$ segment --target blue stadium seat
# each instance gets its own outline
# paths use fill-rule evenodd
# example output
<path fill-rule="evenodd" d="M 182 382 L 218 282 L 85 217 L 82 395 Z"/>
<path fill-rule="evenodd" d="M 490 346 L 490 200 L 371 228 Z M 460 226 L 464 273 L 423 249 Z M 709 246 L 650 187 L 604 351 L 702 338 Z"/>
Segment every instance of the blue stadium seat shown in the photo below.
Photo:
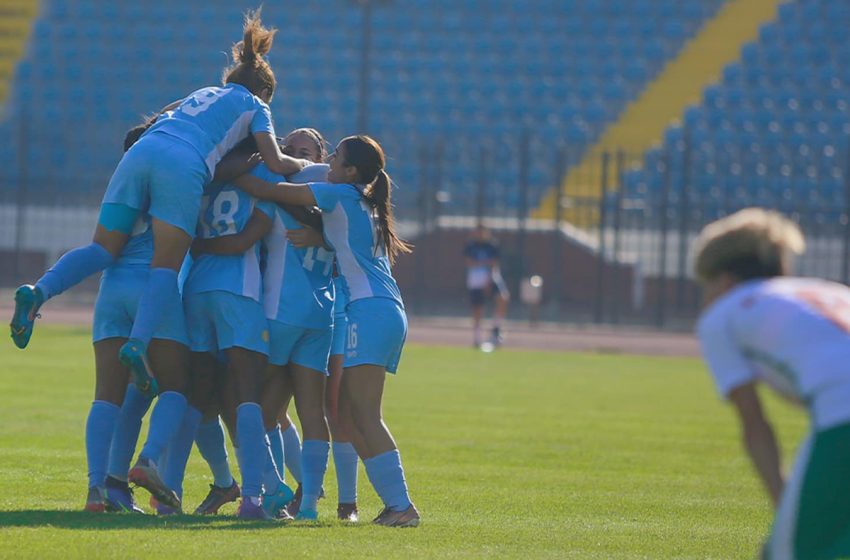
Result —
<path fill-rule="evenodd" d="M 412 0 L 384 5 L 374 11 L 372 92 L 372 126 L 393 133 L 396 153 L 412 138 L 460 132 L 488 137 L 514 133 L 518 123 L 539 128 L 548 143 L 561 139 L 576 145 L 580 154 L 643 89 L 647 83 L 721 5 L 720 0 L 685 0 L 664 6 L 653 0 L 609 0 L 601 6 L 578 0 L 543 0 L 533 3 L 499 1 L 486 4 L 494 11 L 482 18 L 483 0 L 442 1 L 436 10 L 432 0 Z M 31 61 L 18 66 L 10 115 L 23 103 L 37 100 L 47 108 L 33 119 L 33 127 L 64 127 L 93 116 L 107 124 L 90 135 L 89 152 L 113 153 L 124 131 L 143 114 L 201 86 L 217 82 L 231 41 L 237 40 L 241 11 L 256 5 L 246 0 L 207 0 L 201 4 L 148 0 L 144 2 L 50 1 L 35 25 Z M 352 132 L 356 122 L 361 10 L 341 5 L 329 10 L 309 2 L 285 14 L 275 3 L 265 6 L 266 20 L 282 28 L 270 57 L 281 86 L 271 105 L 280 126 L 310 124 L 334 136 Z M 109 175 L 112 159 L 69 157 L 67 175 Z M 704 119 L 697 110 L 688 124 L 717 124 L 717 114 L 705 107 Z M 415 164 L 401 159 L 395 162 L 400 177 L 416 177 Z M 540 168 L 532 172 L 535 192 L 543 192 L 550 180 Z M 8 133 L 11 121 L 0 123 L 0 133 Z M 335 30 L 317 39 L 315 29 Z M 746 71 L 738 81 L 750 83 Z"/>

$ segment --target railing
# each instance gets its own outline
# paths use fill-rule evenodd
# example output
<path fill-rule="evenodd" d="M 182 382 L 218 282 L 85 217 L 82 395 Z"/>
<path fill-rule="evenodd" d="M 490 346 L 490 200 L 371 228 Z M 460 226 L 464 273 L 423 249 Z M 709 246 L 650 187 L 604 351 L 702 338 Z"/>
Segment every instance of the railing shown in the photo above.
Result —
<path fill-rule="evenodd" d="M 522 132 L 508 138 L 381 139 L 390 157 L 389 169 L 396 182 L 395 201 L 401 232 L 417 246 L 413 255 L 400 258 L 396 272 L 411 310 L 421 313 L 465 313 L 463 245 L 471 230 L 480 222 L 491 228 L 502 245 L 502 269 L 515 295 L 523 279 L 539 274 L 544 279 L 542 319 L 603 323 L 634 323 L 672 327 L 687 326 L 699 310 L 699 292 L 690 275 L 689 250 L 694 237 L 706 223 L 747 206 L 758 205 L 778 209 L 800 223 L 808 239 L 809 250 L 799 263 L 799 273 L 847 282 L 850 271 L 850 200 L 846 172 L 837 191 L 834 182 L 811 180 L 816 160 L 791 158 L 770 167 L 754 159 L 752 148 L 714 153 L 715 163 L 706 161 L 705 145 L 693 150 L 687 143 L 656 152 L 651 159 L 617 150 L 601 153 L 580 175 L 567 173 L 586 157 L 583 149 Z M 46 160 L 44 165 L 20 165 L 15 169 L 0 169 L 0 285 L 8 287 L 33 278 L 66 249 L 89 242 L 107 176 L 66 176 Z M 648 176 L 635 176 L 632 162 L 647 162 L 655 170 Z M 29 162 L 27 137 L 21 137 L 16 154 Z M 546 215 L 536 211 L 547 196 L 557 201 Z M 521 317 L 526 311 L 515 303 L 511 312 Z"/>

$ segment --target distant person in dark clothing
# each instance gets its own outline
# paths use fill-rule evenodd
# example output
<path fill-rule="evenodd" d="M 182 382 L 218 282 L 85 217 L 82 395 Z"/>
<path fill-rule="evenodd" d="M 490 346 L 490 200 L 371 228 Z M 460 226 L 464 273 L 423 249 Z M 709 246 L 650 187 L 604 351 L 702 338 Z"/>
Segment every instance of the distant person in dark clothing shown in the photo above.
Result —
<path fill-rule="evenodd" d="M 479 348 L 484 341 L 482 340 L 481 327 L 485 304 L 493 298 L 495 305 L 491 342 L 495 347 L 502 343 L 501 327 L 506 313 L 510 295 L 500 271 L 500 251 L 497 243 L 488 229 L 482 225 L 479 225 L 464 250 L 467 270 L 467 287 L 469 291 L 474 329 L 474 345 Z"/>

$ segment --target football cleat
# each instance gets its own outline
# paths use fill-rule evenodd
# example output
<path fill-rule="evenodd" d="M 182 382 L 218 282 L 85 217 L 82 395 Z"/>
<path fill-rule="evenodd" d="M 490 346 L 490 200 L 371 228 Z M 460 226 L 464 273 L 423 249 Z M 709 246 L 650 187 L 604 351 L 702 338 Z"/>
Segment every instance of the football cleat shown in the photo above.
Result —
<path fill-rule="evenodd" d="M 162 505 L 172 508 L 179 511 L 181 508 L 181 501 L 175 492 L 166 486 L 160 477 L 155 464 L 149 460 L 140 458 L 130 470 L 128 474 L 128 481 L 149 491 L 154 498 Z"/>
<path fill-rule="evenodd" d="M 272 494 L 263 494 L 262 503 L 263 508 L 269 516 L 279 518 L 280 512 L 286 509 L 288 504 L 294 499 L 294 491 L 284 483 L 280 483 L 276 493 Z"/>
<path fill-rule="evenodd" d="M 155 510 L 158 516 L 168 516 L 172 515 L 181 514 L 182 511 L 157 503 Z"/>
<path fill-rule="evenodd" d="M 491 344 L 495 347 L 500 347 L 504 342 L 503 336 L 499 327 L 495 327 L 492 329 Z"/>
<path fill-rule="evenodd" d="M 133 377 L 134 382 L 139 391 L 149 398 L 154 398 L 159 392 L 158 385 L 146 357 L 146 345 L 139 340 L 134 339 L 130 339 L 119 349 L 119 358 L 122 364 L 129 369 Z"/>
<path fill-rule="evenodd" d="M 249 498 L 243 498 L 239 506 L 237 513 L 237 518 L 245 520 L 275 520 L 275 518 L 268 515 L 264 509 L 263 509 L 261 500 L 257 500 L 257 502 Z"/>
<path fill-rule="evenodd" d="M 93 486 L 88 489 L 88 492 L 84 511 L 95 513 L 102 513 L 106 511 L 106 500 L 105 495 L 106 491 L 105 488 L 97 486 Z"/>
<path fill-rule="evenodd" d="M 373 523 L 384 526 L 401 528 L 410 527 L 417 527 L 421 519 L 420 514 L 412 504 L 405 510 L 400 512 L 391 510 L 390 508 L 385 508 L 373 521 Z"/>
<path fill-rule="evenodd" d="M 240 496 L 240 489 L 235 480 L 230 487 L 226 488 L 219 487 L 211 484 L 209 493 L 206 497 L 193 513 L 196 515 L 213 515 L 217 514 L 219 509 L 224 505 L 231 502 L 235 502 Z"/>
<path fill-rule="evenodd" d="M 33 332 L 35 319 L 41 316 L 37 312 L 40 307 L 44 302 L 44 297 L 40 289 L 31 285 L 23 285 L 18 287 L 15 293 L 15 308 L 10 326 L 11 336 L 15 345 L 20 349 L 24 349 L 28 344 Z"/>
<path fill-rule="evenodd" d="M 337 509 L 337 519 L 345 521 L 355 523 L 359 521 L 359 514 L 356 503 L 348 503 L 350 504 L 340 503 Z"/>
<path fill-rule="evenodd" d="M 135 513 L 144 514 L 143 510 L 137 506 L 134 500 L 132 489 L 130 489 L 128 483 L 109 476 L 106 479 L 106 490 L 105 503 L 107 512 L 112 512 Z"/>
<path fill-rule="evenodd" d="M 302 498 L 302 487 L 300 482 L 295 491 L 293 498 L 286 507 L 286 509 L 289 515 L 294 518 L 298 514 Z"/>

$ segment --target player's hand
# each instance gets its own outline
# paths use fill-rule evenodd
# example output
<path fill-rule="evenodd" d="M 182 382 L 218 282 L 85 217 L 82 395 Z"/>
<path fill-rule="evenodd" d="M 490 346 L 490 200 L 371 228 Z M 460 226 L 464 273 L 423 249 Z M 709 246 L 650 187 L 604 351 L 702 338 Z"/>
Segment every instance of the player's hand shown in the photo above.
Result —
<path fill-rule="evenodd" d="M 290 243 L 297 248 L 318 247 L 324 246 L 324 239 L 321 233 L 314 229 L 309 227 L 305 227 L 300 229 L 287 230 L 287 238 Z"/>

